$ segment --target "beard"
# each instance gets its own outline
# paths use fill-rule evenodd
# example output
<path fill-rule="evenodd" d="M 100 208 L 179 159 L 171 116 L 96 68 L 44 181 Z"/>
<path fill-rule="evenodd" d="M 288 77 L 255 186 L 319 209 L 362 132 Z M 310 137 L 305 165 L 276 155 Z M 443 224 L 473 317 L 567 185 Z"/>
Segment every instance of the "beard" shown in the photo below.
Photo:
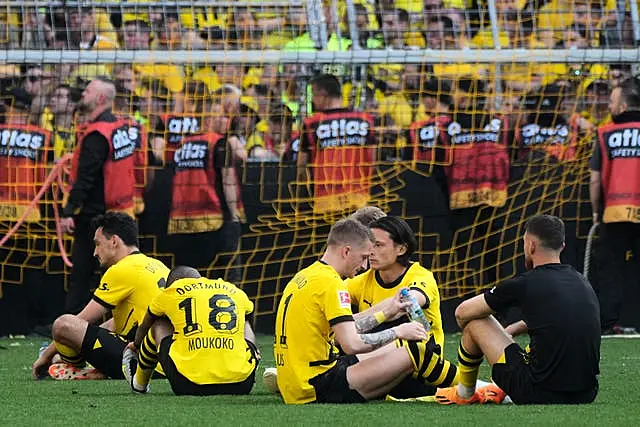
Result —
<path fill-rule="evenodd" d="M 91 101 L 87 101 L 81 100 L 76 106 L 76 111 L 81 114 L 85 114 L 91 112 L 95 107 L 95 103 Z"/>
<path fill-rule="evenodd" d="M 533 268 L 533 262 L 532 258 L 528 257 L 525 256 L 525 267 L 527 271 L 532 270 Z"/>

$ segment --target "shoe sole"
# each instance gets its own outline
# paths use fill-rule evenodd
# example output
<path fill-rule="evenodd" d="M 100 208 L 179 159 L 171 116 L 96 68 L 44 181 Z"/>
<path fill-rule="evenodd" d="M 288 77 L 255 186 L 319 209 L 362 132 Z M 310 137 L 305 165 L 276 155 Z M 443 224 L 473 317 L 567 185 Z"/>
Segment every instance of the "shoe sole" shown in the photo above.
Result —
<path fill-rule="evenodd" d="M 65 364 L 55 364 L 50 366 L 49 371 L 49 376 L 56 380 L 94 380 L 105 379 L 105 376 L 94 368 L 78 371 L 78 369 Z"/>

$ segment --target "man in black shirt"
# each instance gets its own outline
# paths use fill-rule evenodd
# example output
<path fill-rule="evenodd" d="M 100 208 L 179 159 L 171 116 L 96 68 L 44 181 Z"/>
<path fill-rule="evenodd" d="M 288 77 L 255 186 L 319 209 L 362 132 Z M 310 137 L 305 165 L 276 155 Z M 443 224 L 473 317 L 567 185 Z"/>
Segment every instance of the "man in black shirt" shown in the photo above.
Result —
<path fill-rule="evenodd" d="M 77 314 L 84 308 L 91 298 L 92 289 L 96 288 L 98 277 L 96 273 L 98 265 L 94 255 L 93 235 L 90 230 L 91 219 L 106 212 L 103 168 L 109 154 L 109 141 L 100 133 L 94 130 L 83 137 L 78 161 L 77 176 L 71 188 L 67 202 L 63 209 L 61 223 L 62 232 L 74 234 L 72 253 L 73 266 L 71 272 L 71 282 L 68 290 L 65 311 L 72 314 Z M 77 107 L 78 112 L 85 118 L 85 124 L 100 122 L 114 123 L 117 119 L 111 110 L 116 93 L 115 86 L 107 80 L 95 79 L 87 86 Z"/>
<path fill-rule="evenodd" d="M 547 215 L 540 215 L 528 220 L 524 237 L 525 266 L 529 271 L 462 303 L 456 310 L 456 318 L 463 332 L 458 352 L 459 385 L 438 391 L 435 399 L 444 404 L 462 404 L 488 402 L 500 403 L 507 393 L 516 404 L 576 404 L 593 402 L 597 394 L 600 352 L 600 329 L 598 300 L 588 281 L 572 267 L 560 263 L 560 254 L 564 247 L 564 224 L 559 218 Z M 524 319 L 504 329 L 491 314 L 511 308 L 520 307 Z M 474 389 L 483 355 L 492 367 L 492 379 L 498 387 L 492 384 L 481 390 Z M 523 350 L 511 337 L 528 332 L 530 339 L 529 350 Z"/>

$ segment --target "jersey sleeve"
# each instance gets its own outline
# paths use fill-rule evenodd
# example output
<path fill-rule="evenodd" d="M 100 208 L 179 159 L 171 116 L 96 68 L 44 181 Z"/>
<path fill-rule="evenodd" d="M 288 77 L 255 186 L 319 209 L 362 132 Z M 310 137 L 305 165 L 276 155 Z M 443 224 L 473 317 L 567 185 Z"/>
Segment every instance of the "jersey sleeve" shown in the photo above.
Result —
<path fill-rule="evenodd" d="M 168 294 L 169 289 L 165 289 L 158 293 L 156 295 L 150 302 L 148 310 L 150 314 L 156 317 L 160 317 L 165 316 L 167 312 Z"/>
<path fill-rule="evenodd" d="M 333 326 L 339 323 L 347 321 L 353 321 L 353 315 L 351 307 L 351 300 L 349 292 L 346 286 L 342 280 L 336 280 L 334 283 L 325 287 L 321 296 L 323 307 L 323 311 L 330 326 Z"/>
<path fill-rule="evenodd" d="M 254 305 L 247 295 L 244 291 L 238 288 L 241 293 L 241 300 L 242 302 L 245 315 L 248 315 L 254 312 Z"/>
<path fill-rule="evenodd" d="M 433 301 L 439 300 L 439 292 L 437 287 L 437 283 L 434 276 L 432 272 L 428 271 L 415 278 L 415 280 L 410 284 L 409 289 L 416 291 L 424 295 L 426 299 L 425 305 L 422 307 L 424 308 L 428 307 Z"/>
<path fill-rule="evenodd" d="M 100 283 L 93 296 L 93 300 L 97 302 L 108 309 L 113 309 L 129 296 L 133 290 L 132 285 L 128 276 L 121 268 L 114 268 L 115 266 L 108 269 L 102 277 Z"/>
<path fill-rule="evenodd" d="M 497 286 L 495 286 L 489 290 L 485 291 L 484 295 L 487 305 L 495 312 L 499 312 L 513 306 L 517 306 L 519 303 L 525 290 L 525 278 L 521 276 L 517 276 L 517 277 L 507 280 Z"/>
<path fill-rule="evenodd" d="M 362 276 L 364 276 L 364 272 L 363 274 L 357 276 L 346 280 L 345 284 L 349 293 L 352 307 L 358 307 L 362 297 L 362 282 L 363 284 Z"/>

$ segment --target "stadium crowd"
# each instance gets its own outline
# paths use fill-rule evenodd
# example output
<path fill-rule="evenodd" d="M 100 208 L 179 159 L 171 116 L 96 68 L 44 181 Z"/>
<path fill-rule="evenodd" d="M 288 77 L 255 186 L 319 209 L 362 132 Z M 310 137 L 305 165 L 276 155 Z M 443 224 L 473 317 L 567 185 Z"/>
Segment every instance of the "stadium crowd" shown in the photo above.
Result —
<path fill-rule="evenodd" d="M 339 112 L 338 120 L 355 120 L 372 131 L 366 131 L 366 145 L 377 149 L 366 153 L 361 161 L 368 165 L 410 160 L 416 171 L 425 168 L 437 178 L 435 167 L 451 166 L 450 152 L 439 150 L 439 142 L 448 143 L 444 134 L 467 134 L 503 141 L 509 150 L 470 152 L 467 160 L 498 157 L 502 163 L 481 181 L 500 184 L 469 192 L 463 185 L 471 176 L 448 176 L 447 200 L 452 211 L 458 212 L 456 230 L 475 223 L 479 207 L 505 205 L 509 165 L 539 160 L 569 163 L 589 158 L 597 127 L 610 122 L 609 94 L 635 74 L 632 64 L 531 63 L 516 61 L 496 67 L 478 59 L 478 63 L 378 64 L 367 67 L 341 64 L 200 63 L 30 64 L 5 64 L 0 67 L 2 94 L 0 122 L 4 127 L 46 132 L 50 137 L 45 160 L 52 165 L 77 148 L 89 118 L 89 83 L 97 80 L 114 89 L 111 103 L 114 116 L 146 135 L 136 145 L 146 156 L 135 168 L 154 172 L 134 181 L 139 190 L 143 189 L 146 218 L 140 217 L 142 234 L 178 235 L 166 244 L 192 262 L 201 257 L 194 267 L 205 268 L 216 253 L 236 250 L 240 235 L 236 225 L 245 220 L 241 199 L 232 195 L 233 165 L 254 161 L 313 166 L 316 184 L 322 161 L 312 154 L 316 142 L 307 135 L 321 133 L 313 112 Z M 225 51 L 275 49 L 311 53 L 323 44 L 314 34 L 302 5 L 285 7 L 244 6 L 181 8 L 146 6 L 142 0 L 133 8 L 88 6 L 8 9 L 0 15 L 4 49 L 68 50 L 150 50 L 160 56 L 171 55 L 171 50 Z M 355 2 L 356 22 L 350 23 L 344 2 L 322 4 L 327 31 L 326 51 L 344 51 L 357 48 L 398 50 L 495 48 L 486 4 L 436 0 Z M 536 49 L 636 46 L 629 12 L 616 10 L 615 2 L 562 1 L 532 2 L 497 0 L 500 46 Z M 218 225 L 192 217 L 187 224 L 179 211 L 171 218 L 168 196 L 183 193 L 173 180 L 173 164 L 193 160 L 182 148 L 191 135 L 209 132 L 225 137 L 207 141 L 220 155 L 214 166 L 222 187 L 212 199 L 223 199 Z M 367 197 L 319 202 L 322 190 L 330 197 L 334 191 L 315 187 L 316 210 L 347 210 L 364 205 Z M 201 241 L 209 241 L 207 232 L 219 232 L 217 240 L 235 243 L 199 252 Z M 82 204 L 67 203 L 62 212 L 63 220 L 77 214 Z M 359 181 L 372 175 L 363 168 L 345 180 Z M 152 217 L 159 211 L 165 212 L 169 223 L 161 224 Z M 126 208 L 141 215 L 142 204 Z M 352 26 L 357 28 L 358 40 L 350 40 Z M 301 167 L 298 181 L 309 179 Z M 361 190 L 349 182 L 351 195 Z M 62 222 L 68 232 L 77 224 Z M 326 171 L 327 180 L 336 176 L 335 171 Z M 226 267 L 240 260 L 222 260 Z M 184 209 L 192 200 L 180 199 Z M 101 94 L 109 99 L 110 89 Z"/>

